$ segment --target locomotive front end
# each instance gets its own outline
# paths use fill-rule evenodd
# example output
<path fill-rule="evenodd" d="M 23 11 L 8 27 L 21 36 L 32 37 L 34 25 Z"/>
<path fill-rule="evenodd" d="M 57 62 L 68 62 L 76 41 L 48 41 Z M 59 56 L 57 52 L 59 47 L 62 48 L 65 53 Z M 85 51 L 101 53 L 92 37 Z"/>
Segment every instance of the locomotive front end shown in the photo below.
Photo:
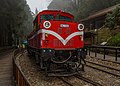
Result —
<path fill-rule="evenodd" d="M 59 71 L 60 74 L 58 75 L 69 75 L 74 74 L 79 72 L 77 71 L 84 70 L 84 65 L 83 65 L 85 61 L 84 60 L 85 56 L 85 52 L 83 48 L 84 46 L 84 25 L 82 24 L 78 24 L 73 22 L 63 21 L 44 21 L 43 24 L 44 29 L 42 29 L 42 45 L 43 51 L 42 53 L 43 57 L 49 61 L 48 64 L 47 71 L 55 72 L 55 73 Z M 83 60 L 83 64 L 82 62 Z"/>
<path fill-rule="evenodd" d="M 36 61 L 40 64 L 40 68 L 45 70 L 49 77 L 50 76 L 67 76 L 71 75 L 76 74 L 82 70 L 84 70 L 85 59 L 86 55 L 84 48 L 83 50 L 84 44 L 84 26 L 85 25 L 76 23 L 73 21 L 74 19 L 73 15 L 70 14 L 65 12 L 60 11 L 56 11 L 46 10 L 47 11 L 40 12 L 37 16 L 34 22 L 34 26 L 36 29 L 32 32 L 28 38 L 29 45 L 28 48 L 28 52 L 34 55 L 35 55 Z"/>

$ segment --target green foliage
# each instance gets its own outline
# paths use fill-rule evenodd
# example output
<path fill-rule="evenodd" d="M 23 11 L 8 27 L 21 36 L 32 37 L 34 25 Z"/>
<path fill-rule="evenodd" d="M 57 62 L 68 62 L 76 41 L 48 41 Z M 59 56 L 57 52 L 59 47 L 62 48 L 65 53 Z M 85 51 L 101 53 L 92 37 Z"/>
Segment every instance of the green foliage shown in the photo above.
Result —
<path fill-rule="evenodd" d="M 106 22 L 105 23 L 108 28 L 110 28 L 110 31 L 111 37 L 108 41 L 107 45 L 112 46 L 119 46 L 120 44 L 120 27 L 119 29 L 120 25 L 120 6 L 117 6 L 119 7 L 115 7 L 117 8 L 115 9 L 110 13 L 107 14 L 106 18 Z"/>
<path fill-rule="evenodd" d="M 75 21 L 78 21 L 89 16 L 90 15 L 91 15 L 96 12 L 98 11 L 106 8 L 117 4 L 120 3 L 120 0 L 53 0 L 51 4 L 50 3 L 50 7 L 49 5 L 48 8 L 51 7 L 50 9 L 60 9 L 64 11 L 72 13 L 75 17 Z"/>
<path fill-rule="evenodd" d="M 115 25 L 116 26 L 120 25 L 120 6 L 118 6 L 115 10 L 114 9 L 112 13 L 108 13 L 106 17 L 106 26 L 110 28 L 111 29 L 115 29 Z"/>
<path fill-rule="evenodd" d="M 108 28 L 113 29 L 115 25 L 115 21 L 114 23 L 115 19 L 115 18 L 112 14 L 108 13 L 106 17 L 106 21 L 105 22 L 107 27 L 110 27 Z"/>
<path fill-rule="evenodd" d="M 87 13 L 85 14 L 85 17 L 89 16 L 90 15 L 94 14 L 95 12 L 98 12 L 98 11 L 107 8 L 114 5 L 116 5 L 118 3 L 117 0 L 104 0 L 104 1 L 103 0 L 86 0 L 87 3 L 89 4 L 85 5 L 85 9 L 86 9 L 86 11 L 82 11 L 84 15 L 84 13 Z M 89 1 L 87 2 L 87 1 Z M 85 3 L 85 2 L 84 2 Z M 89 3 L 88 2 L 89 2 Z M 87 14 L 87 15 L 86 15 Z"/>
<path fill-rule="evenodd" d="M 1 0 L 0 3 L 0 46 L 9 46 L 13 44 L 13 41 L 15 45 L 17 43 L 15 43 L 17 38 L 18 41 L 19 43 L 19 39 L 21 39 L 27 35 L 32 29 L 32 19 L 33 21 L 31 13 L 29 6 L 26 4 L 26 0 Z"/>
<path fill-rule="evenodd" d="M 110 29 L 108 28 L 103 27 L 102 29 L 98 31 L 98 37 L 99 35 L 98 39 L 99 37 L 99 43 L 105 42 L 109 41 L 108 40 L 111 36 Z"/>
<path fill-rule="evenodd" d="M 120 45 L 120 33 L 118 33 L 118 34 L 114 36 L 108 41 L 107 45 L 110 46 L 116 46 Z"/>

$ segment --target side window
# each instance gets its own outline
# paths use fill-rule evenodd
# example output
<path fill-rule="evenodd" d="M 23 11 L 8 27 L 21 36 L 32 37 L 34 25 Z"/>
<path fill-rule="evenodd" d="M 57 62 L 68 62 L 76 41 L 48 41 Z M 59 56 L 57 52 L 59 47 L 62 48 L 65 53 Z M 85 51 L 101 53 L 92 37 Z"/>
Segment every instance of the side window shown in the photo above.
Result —
<path fill-rule="evenodd" d="M 44 19 L 44 16 L 42 14 L 40 17 L 40 21 L 41 23 Z"/>
<path fill-rule="evenodd" d="M 32 28 L 37 29 L 38 27 L 38 23 L 37 18 L 34 23 L 34 27 Z"/>
<path fill-rule="evenodd" d="M 60 13 L 57 14 L 55 19 L 58 20 L 59 20 Z"/>

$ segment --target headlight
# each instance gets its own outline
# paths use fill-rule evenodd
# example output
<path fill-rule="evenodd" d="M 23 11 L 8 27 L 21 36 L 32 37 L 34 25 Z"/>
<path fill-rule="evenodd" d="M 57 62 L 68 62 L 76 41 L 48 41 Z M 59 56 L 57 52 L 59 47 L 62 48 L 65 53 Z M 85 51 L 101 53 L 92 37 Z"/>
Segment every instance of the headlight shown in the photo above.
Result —
<path fill-rule="evenodd" d="M 78 24 L 78 30 L 84 30 L 84 25 L 82 24 Z"/>
<path fill-rule="evenodd" d="M 51 23 L 49 21 L 45 21 L 43 24 L 44 28 L 48 29 L 49 28 L 51 27 Z"/>
<path fill-rule="evenodd" d="M 43 50 L 43 52 L 46 52 L 46 50 Z"/>

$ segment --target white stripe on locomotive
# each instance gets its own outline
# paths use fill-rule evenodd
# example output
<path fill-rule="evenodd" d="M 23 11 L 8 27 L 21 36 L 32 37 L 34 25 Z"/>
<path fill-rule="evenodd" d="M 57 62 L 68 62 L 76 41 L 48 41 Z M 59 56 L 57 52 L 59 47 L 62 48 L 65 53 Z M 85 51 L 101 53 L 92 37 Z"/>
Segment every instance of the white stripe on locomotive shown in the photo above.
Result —
<path fill-rule="evenodd" d="M 81 41 L 83 41 L 83 31 L 79 32 L 75 32 L 71 34 L 64 40 L 59 34 L 55 32 L 50 30 L 40 29 L 37 33 L 37 34 L 44 33 L 42 36 L 43 41 L 45 39 L 44 36 L 45 38 L 45 33 L 50 34 L 54 36 L 60 40 L 63 44 L 64 45 L 66 45 L 69 40 L 74 37 L 78 35 L 82 36 Z M 32 37 L 27 40 L 33 39 L 36 35 L 33 35 Z"/>

